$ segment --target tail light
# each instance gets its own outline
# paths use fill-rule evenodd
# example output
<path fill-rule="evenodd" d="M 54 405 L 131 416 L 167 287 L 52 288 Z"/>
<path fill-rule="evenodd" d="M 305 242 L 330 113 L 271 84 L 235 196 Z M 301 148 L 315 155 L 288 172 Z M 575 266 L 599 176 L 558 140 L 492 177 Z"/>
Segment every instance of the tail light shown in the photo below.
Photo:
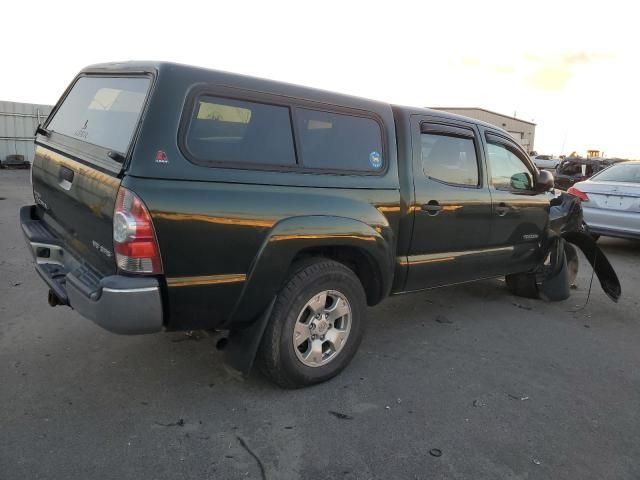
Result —
<path fill-rule="evenodd" d="M 159 274 L 163 272 L 158 245 L 151 217 L 143 202 L 135 194 L 124 187 L 119 188 L 114 212 L 113 227 L 114 250 L 118 267 L 122 270 L 132 273 Z"/>
<path fill-rule="evenodd" d="M 589 198 L 586 193 L 585 193 L 573 186 L 567 190 L 567 193 L 577 197 L 582 201 L 589 201 Z"/>

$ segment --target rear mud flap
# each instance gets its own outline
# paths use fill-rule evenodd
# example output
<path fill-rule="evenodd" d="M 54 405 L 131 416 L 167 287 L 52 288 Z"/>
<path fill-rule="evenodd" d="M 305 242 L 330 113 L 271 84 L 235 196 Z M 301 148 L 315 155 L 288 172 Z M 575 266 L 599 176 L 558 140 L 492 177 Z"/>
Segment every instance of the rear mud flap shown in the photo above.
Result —
<path fill-rule="evenodd" d="M 269 305 L 261 315 L 251 324 L 242 329 L 231 330 L 228 340 L 228 344 L 225 348 L 225 356 L 224 360 L 226 365 L 245 378 L 249 375 L 254 363 L 256 355 L 262 339 L 264 331 L 271 317 L 271 313 L 275 302 L 275 298 L 273 298 Z"/>

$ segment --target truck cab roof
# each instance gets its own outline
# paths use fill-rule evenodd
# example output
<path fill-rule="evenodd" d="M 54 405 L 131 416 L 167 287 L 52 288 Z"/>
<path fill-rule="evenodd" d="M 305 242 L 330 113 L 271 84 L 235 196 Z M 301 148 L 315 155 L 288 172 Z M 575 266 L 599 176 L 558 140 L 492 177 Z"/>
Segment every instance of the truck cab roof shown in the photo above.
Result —
<path fill-rule="evenodd" d="M 509 135 L 505 130 L 492 124 L 461 115 L 428 108 L 392 104 L 381 101 L 285 82 L 218 70 L 209 69 L 171 62 L 157 61 L 125 61 L 94 64 L 83 69 L 81 73 L 100 73 L 131 72 L 166 73 L 170 72 L 186 77 L 193 77 L 213 83 L 239 86 L 251 90 L 307 100 L 327 104 L 332 104 L 376 112 L 393 109 L 398 115 L 423 115 L 445 120 L 462 121 L 481 126 Z"/>

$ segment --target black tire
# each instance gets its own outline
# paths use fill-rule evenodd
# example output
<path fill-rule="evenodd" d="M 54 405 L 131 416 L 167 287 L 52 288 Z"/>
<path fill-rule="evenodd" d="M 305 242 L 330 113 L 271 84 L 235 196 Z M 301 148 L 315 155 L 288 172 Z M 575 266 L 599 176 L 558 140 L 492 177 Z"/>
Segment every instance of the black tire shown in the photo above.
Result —
<path fill-rule="evenodd" d="M 517 274 L 508 275 L 505 277 L 507 289 L 514 295 L 526 298 L 539 299 L 539 292 L 535 273 L 519 273 Z"/>
<path fill-rule="evenodd" d="M 366 297 L 362 285 L 354 272 L 341 263 L 327 259 L 315 259 L 303 263 L 294 268 L 289 278 L 278 295 L 268 324 L 265 330 L 258 353 L 258 365 L 265 374 L 278 385 L 284 388 L 298 388 L 323 382 L 337 375 L 349 364 L 356 352 L 363 338 L 366 309 Z M 340 292 L 347 300 L 351 309 L 351 324 L 350 331 L 341 349 L 329 363 L 319 366 L 311 367 L 304 364 L 295 353 L 293 343 L 294 327 L 299 315 L 307 303 L 316 295 L 325 290 L 334 290 Z"/>

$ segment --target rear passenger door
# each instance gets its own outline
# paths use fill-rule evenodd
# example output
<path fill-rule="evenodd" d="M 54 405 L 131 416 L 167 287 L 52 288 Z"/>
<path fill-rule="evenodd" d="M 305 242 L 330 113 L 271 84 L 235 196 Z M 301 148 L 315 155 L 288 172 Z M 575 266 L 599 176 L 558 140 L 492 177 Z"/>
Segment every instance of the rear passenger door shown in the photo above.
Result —
<path fill-rule="evenodd" d="M 530 159 L 514 141 L 496 132 L 485 131 L 487 167 L 489 184 L 493 205 L 490 243 L 499 248 L 501 253 L 495 265 L 501 269 L 495 274 L 505 274 L 525 271 L 536 265 L 538 248 L 548 221 L 549 202 L 553 195 L 548 192 L 535 192 L 535 185 L 537 173 Z"/>
<path fill-rule="evenodd" d="M 422 117 L 416 117 L 412 120 L 413 172 L 415 198 L 412 207 L 414 214 L 414 224 L 411 247 L 407 259 L 408 264 L 407 291 L 477 279 L 486 276 L 492 261 L 492 253 L 487 248 L 490 236 L 491 214 L 491 197 L 486 182 L 482 160 L 482 145 L 474 126 L 461 122 L 438 123 Z"/>

